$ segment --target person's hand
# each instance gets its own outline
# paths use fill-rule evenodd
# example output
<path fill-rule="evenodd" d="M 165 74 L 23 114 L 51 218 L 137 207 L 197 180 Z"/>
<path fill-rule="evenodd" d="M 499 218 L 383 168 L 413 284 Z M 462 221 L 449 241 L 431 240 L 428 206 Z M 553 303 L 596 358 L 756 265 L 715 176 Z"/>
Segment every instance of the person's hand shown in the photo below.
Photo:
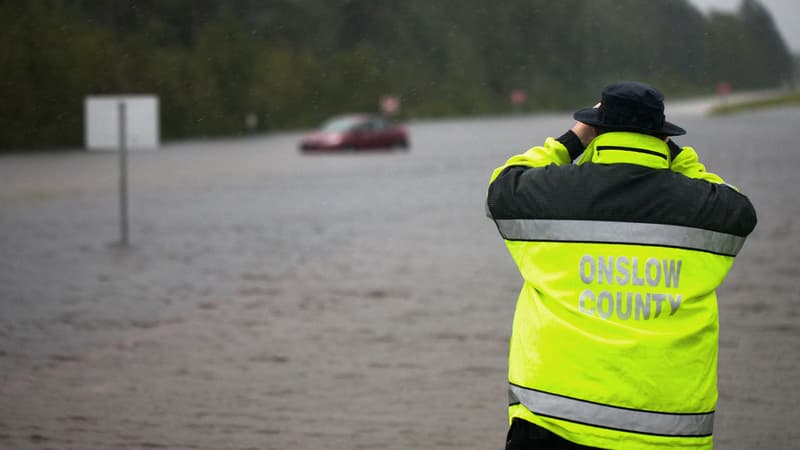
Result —
<path fill-rule="evenodd" d="M 579 139 L 584 148 L 598 135 L 596 128 L 582 122 L 576 122 L 571 129 L 571 130 Z M 602 103 L 597 103 L 593 108 L 598 108 Z"/>
<path fill-rule="evenodd" d="M 664 140 L 668 147 L 670 151 L 670 158 L 673 162 L 681 152 L 683 147 L 681 147 L 667 136 Z"/>

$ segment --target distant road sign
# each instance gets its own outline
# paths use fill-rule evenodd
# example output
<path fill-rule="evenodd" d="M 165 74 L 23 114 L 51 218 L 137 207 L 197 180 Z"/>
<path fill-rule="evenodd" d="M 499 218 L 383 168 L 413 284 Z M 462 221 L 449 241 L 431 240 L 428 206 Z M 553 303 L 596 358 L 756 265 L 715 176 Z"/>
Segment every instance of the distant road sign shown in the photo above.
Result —
<path fill-rule="evenodd" d="M 393 95 L 386 95 L 381 97 L 380 102 L 381 110 L 384 114 L 389 115 L 395 115 L 399 110 L 400 106 L 400 102 L 398 97 Z"/>
<path fill-rule="evenodd" d="M 124 104 L 125 110 L 125 143 L 128 149 L 132 150 L 155 149 L 159 148 L 159 106 L 158 97 L 149 95 L 138 95 L 106 96 L 88 96 L 85 101 L 85 132 L 86 148 L 90 150 L 118 150 L 120 145 L 120 136 L 121 130 L 119 118 L 120 104 Z"/>
<path fill-rule="evenodd" d="M 731 83 L 726 81 L 722 81 L 717 84 L 717 95 L 722 96 L 726 96 L 730 94 L 732 90 L 732 87 Z"/>
<path fill-rule="evenodd" d="M 519 106 L 526 102 L 527 98 L 527 92 L 521 89 L 516 89 L 512 91 L 509 96 L 511 104 L 514 106 Z"/>

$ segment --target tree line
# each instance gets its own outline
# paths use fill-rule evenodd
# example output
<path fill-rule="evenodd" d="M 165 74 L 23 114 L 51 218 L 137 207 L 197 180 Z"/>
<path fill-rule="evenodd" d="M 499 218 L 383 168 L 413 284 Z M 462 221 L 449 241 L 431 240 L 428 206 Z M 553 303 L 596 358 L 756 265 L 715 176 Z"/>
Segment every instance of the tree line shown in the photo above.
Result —
<path fill-rule="evenodd" d="M 623 79 L 644 80 L 659 87 L 669 96 L 712 92 L 717 82 L 728 81 L 736 90 L 777 86 L 792 81 L 793 58 L 767 10 L 756 0 L 743 0 L 737 11 L 703 14 L 686 0 L 405 0 L 391 3 L 371 0 L 105 0 L 0 0 L 0 94 L 0 150 L 79 147 L 83 140 L 83 104 L 86 95 L 149 93 L 160 97 L 162 139 L 174 139 L 309 127 L 329 116 L 346 111 L 377 111 L 380 96 L 391 93 L 401 99 L 401 118 L 508 113 L 510 92 L 523 89 L 528 99 L 518 108 L 527 111 L 576 107 L 595 97 L 604 84 Z"/>

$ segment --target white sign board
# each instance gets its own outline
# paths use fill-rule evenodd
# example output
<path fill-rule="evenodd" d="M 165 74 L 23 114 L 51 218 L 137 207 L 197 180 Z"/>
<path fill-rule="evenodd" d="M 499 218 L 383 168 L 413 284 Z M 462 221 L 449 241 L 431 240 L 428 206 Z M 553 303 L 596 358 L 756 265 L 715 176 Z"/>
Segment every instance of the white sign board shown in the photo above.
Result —
<path fill-rule="evenodd" d="M 88 96 L 85 101 L 85 134 L 86 146 L 88 150 L 119 150 L 120 142 L 120 104 L 124 104 L 125 127 L 125 142 L 128 150 L 153 150 L 158 149 L 160 140 L 159 115 L 159 105 L 157 96 L 141 95 L 130 95 L 126 96 Z"/>

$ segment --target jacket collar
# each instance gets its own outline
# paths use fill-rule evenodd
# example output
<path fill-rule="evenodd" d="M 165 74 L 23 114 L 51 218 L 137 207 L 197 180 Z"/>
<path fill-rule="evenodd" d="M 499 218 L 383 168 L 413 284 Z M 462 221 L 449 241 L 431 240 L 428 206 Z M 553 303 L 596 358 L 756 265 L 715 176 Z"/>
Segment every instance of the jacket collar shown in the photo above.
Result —
<path fill-rule="evenodd" d="M 665 169 L 670 167 L 670 152 L 667 144 L 662 140 L 653 136 L 631 132 L 607 132 L 596 137 L 588 146 L 578 162 L 579 165 L 588 162 L 599 164 L 634 164 L 657 169 Z"/>

